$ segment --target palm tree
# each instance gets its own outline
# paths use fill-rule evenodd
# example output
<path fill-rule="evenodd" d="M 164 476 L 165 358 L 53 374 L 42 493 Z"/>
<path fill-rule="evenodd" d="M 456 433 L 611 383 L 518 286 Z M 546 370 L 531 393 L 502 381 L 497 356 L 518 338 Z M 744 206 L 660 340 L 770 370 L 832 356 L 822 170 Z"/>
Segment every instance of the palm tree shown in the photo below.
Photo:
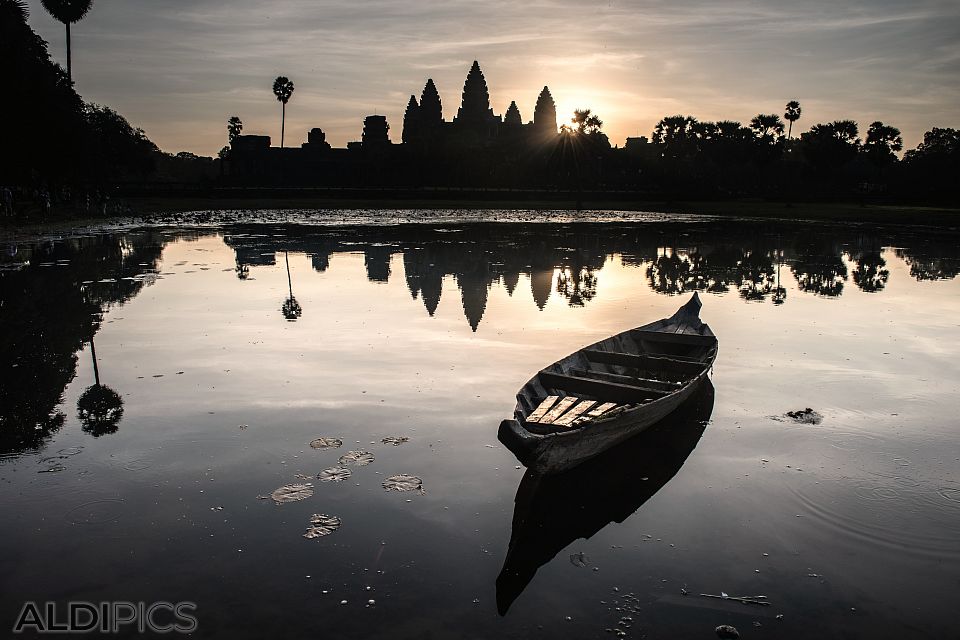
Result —
<path fill-rule="evenodd" d="M 291 96 L 294 90 L 294 83 L 285 76 L 280 76 L 276 78 L 273 87 L 273 91 L 276 97 L 282 104 L 282 117 L 281 140 L 281 149 L 284 145 L 285 115 L 285 107 Z"/>
<path fill-rule="evenodd" d="M 227 127 L 228 133 L 228 141 L 231 143 L 235 141 L 241 134 L 243 128 L 243 124 L 241 120 L 238 116 L 231 116 L 228 121 Z"/>
<path fill-rule="evenodd" d="M 788 139 L 790 139 L 792 135 L 792 126 L 794 122 L 800 118 L 801 112 L 801 107 L 799 102 L 795 100 L 791 100 L 786 105 L 784 117 L 789 122 Z"/>
<path fill-rule="evenodd" d="M 93 0 L 41 0 L 42 6 L 57 20 L 64 24 L 66 28 L 67 64 L 68 79 L 72 82 L 71 31 L 70 25 L 82 19 L 88 13 L 91 8 Z"/>
<path fill-rule="evenodd" d="M 756 133 L 760 139 L 774 141 L 783 134 L 784 127 L 780 117 L 775 114 L 759 114 L 750 121 L 750 126 Z"/>

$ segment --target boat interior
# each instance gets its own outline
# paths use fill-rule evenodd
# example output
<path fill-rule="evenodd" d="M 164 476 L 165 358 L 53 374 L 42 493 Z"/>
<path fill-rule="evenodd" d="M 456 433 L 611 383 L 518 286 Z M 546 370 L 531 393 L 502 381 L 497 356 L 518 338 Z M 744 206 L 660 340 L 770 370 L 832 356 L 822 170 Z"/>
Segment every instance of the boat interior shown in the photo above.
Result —
<path fill-rule="evenodd" d="M 517 417 L 528 430 L 535 433 L 548 433 L 586 426 L 599 418 L 604 419 L 676 393 L 711 365 L 717 349 L 717 340 L 708 327 L 697 319 L 691 322 L 679 322 L 669 319 L 619 334 L 577 352 L 541 371 L 523 387 L 518 395 Z"/>

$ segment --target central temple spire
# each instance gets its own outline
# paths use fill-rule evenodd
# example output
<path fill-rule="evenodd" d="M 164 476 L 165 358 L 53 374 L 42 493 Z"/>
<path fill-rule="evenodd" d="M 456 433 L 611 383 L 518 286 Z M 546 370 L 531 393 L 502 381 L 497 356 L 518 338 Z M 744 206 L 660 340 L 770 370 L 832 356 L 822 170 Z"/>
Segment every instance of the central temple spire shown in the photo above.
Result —
<path fill-rule="evenodd" d="M 457 117 L 462 120 L 476 122 L 485 120 L 490 112 L 489 95 L 487 84 L 478 62 L 475 60 L 466 78 L 462 96 L 462 103 Z"/>

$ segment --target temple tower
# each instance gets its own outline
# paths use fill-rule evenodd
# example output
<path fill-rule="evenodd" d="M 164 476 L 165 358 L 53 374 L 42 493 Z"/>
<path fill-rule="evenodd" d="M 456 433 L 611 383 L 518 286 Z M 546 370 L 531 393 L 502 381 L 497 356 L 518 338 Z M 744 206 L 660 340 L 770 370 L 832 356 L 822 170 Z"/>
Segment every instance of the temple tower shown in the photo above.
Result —
<path fill-rule="evenodd" d="M 486 82 L 478 62 L 474 61 L 465 81 L 461 106 L 453 123 L 458 131 L 462 141 L 466 144 L 470 145 L 484 142 L 497 136 L 502 122 L 500 117 L 495 115 L 490 107 L 489 94 Z"/>
<path fill-rule="evenodd" d="M 442 110 L 442 106 L 440 96 L 432 79 L 428 79 L 423 90 L 420 101 L 420 122 L 423 129 L 431 129 L 441 127 L 443 123 Z"/>
<path fill-rule="evenodd" d="M 522 126 L 522 120 L 521 115 L 515 101 L 512 101 L 504 116 L 504 124 L 511 126 Z"/>
<path fill-rule="evenodd" d="M 371 115 L 364 118 L 362 140 L 363 147 L 372 147 L 385 145 L 389 145 L 390 141 L 388 135 L 389 127 L 386 117 L 381 115 Z"/>
<path fill-rule="evenodd" d="M 421 112 L 415 96 L 411 95 L 404 115 L 402 135 L 402 143 L 409 144 L 418 140 L 421 128 L 420 124 Z"/>
<path fill-rule="evenodd" d="M 462 95 L 462 103 L 456 118 L 464 123 L 484 122 L 490 113 L 489 96 L 487 84 L 477 61 L 475 60 L 466 78 Z"/>
<path fill-rule="evenodd" d="M 556 106 L 548 87 L 545 86 L 539 96 L 536 103 L 533 124 L 536 131 L 545 135 L 556 134 L 558 130 Z"/>

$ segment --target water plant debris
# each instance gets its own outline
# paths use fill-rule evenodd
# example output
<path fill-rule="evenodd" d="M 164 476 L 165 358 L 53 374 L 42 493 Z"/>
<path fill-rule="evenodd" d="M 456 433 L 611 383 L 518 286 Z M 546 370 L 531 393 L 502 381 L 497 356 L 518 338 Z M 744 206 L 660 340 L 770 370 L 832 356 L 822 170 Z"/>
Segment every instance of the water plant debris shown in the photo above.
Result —
<path fill-rule="evenodd" d="M 763 606 L 770 606 L 770 602 L 766 601 L 767 597 L 762 595 L 756 596 L 731 596 L 723 592 L 719 595 L 702 593 L 699 596 L 704 597 L 728 600 L 740 602 L 746 604 L 755 604 Z"/>
<path fill-rule="evenodd" d="M 780 416 L 771 416 L 771 419 L 783 422 L 790 420 L 800 424 L 819 425 L 823 420 L 823 416 L 809 407 L 804 409 L 793 411 L 789 411 Z"/>
<path fill-rule="evenodd" d="M 321 437 L 313 440 L 309 443 L 311 448 L 316 449 L 339 448 L 342 444 L 342 440 L 335 438 Z"/>
<path fill-rule="evenodd" d="M 310 519 L 309 525 L 302 537 L 312 539 L 329 535 L 341 527 L 341 518 L 325 514 L 313 514 Z"/>

